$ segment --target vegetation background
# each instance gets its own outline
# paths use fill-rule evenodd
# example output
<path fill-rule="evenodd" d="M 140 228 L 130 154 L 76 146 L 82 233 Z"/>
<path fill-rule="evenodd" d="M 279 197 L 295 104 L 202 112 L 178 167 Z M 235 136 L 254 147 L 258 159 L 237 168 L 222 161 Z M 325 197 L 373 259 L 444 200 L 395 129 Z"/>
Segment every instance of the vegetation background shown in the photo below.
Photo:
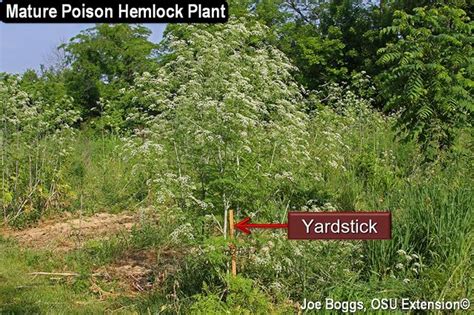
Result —
<path fill-rule="evenodd" d="M 407 297 L 413 300 L 456 300 L 473 297 L 472 255 L 473 251 L 473 68 L 472 1 L 354 1 L 229 0 L 232 17 L 226 25 L 169 25 L 160 44 L 149 42 L 150 31 L 142 25 L 98 25 L 77 35 L 59 48 L 57 64 L 18 75 L 0 73 L 1 135 L 1 172 L 0 205 L 4 230 L 27 230 L 48 218 L 65 218 L 65 213 L 85 217 L 100 213 L 135 213 L 139 218 L 131 232 L 87 241 L 83 247 L 66 252 L 23 246 L 10 237 L 0 237 L 0 313 L 98 313 L 112 311 L 128 313 L 296 313 L 303 300 L 369 301 L 375 297 Z M 284 222 L 288 211 L 353 211 L 390 210 L 393 216 L 392 241 L 368 241 L 288 242 L 283 232 L 260 232 L 233 240 L 238 250 L 238 277 L 228 277 L 229 252 L 226 213 L 234 208 L 239 219 L 249 216 L 259 221 Z M 149 253 L 153 262 L 146 280 L 148 287 L 132 294 L 121 291 L 118 279 L 97 279 L 97 270 L 130 258 L 131 253 Z M 49 272 L 74 271 L 72 278 L 34 278 L 28 273 L 39 270 Z"/>

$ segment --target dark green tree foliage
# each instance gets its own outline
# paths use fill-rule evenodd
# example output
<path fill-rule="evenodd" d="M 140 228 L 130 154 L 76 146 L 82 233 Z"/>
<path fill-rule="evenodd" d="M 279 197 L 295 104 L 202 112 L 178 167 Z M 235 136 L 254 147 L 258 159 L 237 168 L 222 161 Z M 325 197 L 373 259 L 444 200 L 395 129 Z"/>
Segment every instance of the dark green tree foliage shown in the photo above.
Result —
<path fill-rule="evenodd" d="M 64 74 L 60 72 L 55 72 L 51 70 L 43 69 L 38 73 L 33 70 L 28 70 L 21 76 L 20 85 L 23 90 L 28 93 L 31 98 L 36 101 L 43 101 L 46 103 L 53 105 L 57 105 L 58 102 L 62 102 L 64 98 L 69 98 L 64 79 Z"/>
<path fill-rule="evenodd" d="M 144 26 L 123 24 L 114 25 L 102 24 L 86 30 L 71 39 L 68 43 L 60 47 L 66 51 L 66 60 L 70 67 L 66 72 L 66 80 L 69 94 L 74 97 L 75 101 L 88 115 L 101 113 L 96 109 L 100 97 L 112 97 L 120 89 L 132 83 L 135 74 L 152 70 L 156 64 L 152 54 L 157 46 L 148 40 L 152 32 Z"/>
<path fill-rule="evenodd" d="M 275 45 L 286 53 L 300 70 L 299 81 L 309 88 L 318 89 L 323 85 L 329 82 L 340 82 L 349 79 L 352 73 L 364 71 L 371 76 L 375 76 L 383 70 L 377 63 L 377 50 L 385 46 L 387 42 L 394 40 L 393 34 L 380 34 L 382 29 L 391 25 L 394 18 L 394 12 L 400 10 L 411 13 L 414 8 L 424 6 L 433 7 L 440 4 L 448 4 L 453 7 L 463 8 L 467 13 L 472 6 L 469 1 L 461 0 L 418 0 L 414 1 L 402 0 L 369 1 L 357 0 L 309 0 L 305 1 L 287 0 L 235 0 L 230 2 L 232 14 L 241 15 L 247 14 L 242 8 L 246 6 L 253 13 L 259 21 L 270 27 L 275 31 L 276 35 L 273 39 Z"/>
<path fill-rule="evenodd" d="M 309 24 L 289 23 L 282 30 L 282 34 L 283 38 L 280 42 L 280 48 L 287 53 L 300 71 L 296 75 L 301 83 L 310 88 L 315 89 L 319 89 L 327 83 L 344 80 L 348 72 L 344 58 L 344 51 L 345 46 L 342 40 L 342 34 L 337 27 L 330 27 L 327 34 L 319 34 L 316 30 L 314 25 Z"/>
<path fill-rule="evenodd" d="M 341 0 L 329 1 L 322 6 L 319 10 L 321 33 L 329 35 L 335 27 L 340 33 L 340 40 L 343 44 L 343 54 L 341 58 L 349 71 L 358 71 L 365 70 L 367 63 L 373 55 L 373 46 L 366 40 L 366 33 L 375 27 L 374 22 L 372 19 L 371 12 L 375 7 L 368 5 L 366 1 Z"/>
<path fill-rule="evenodd" d="M 457 131 L 469 124 L 473 111 L 472 87 L 473 69 L 472 30 L 473 24 L 463 10 L 454 7 L 445 6 L 438 8 L 415 8 L 413 15 L 400 11 L 396 12 L 393 25 L 384 29 L 383 33 L 390 33 L 396 35 L 398 39 L 390 43 L 379 51 L 380 55 L 379 63 L 387 68 L 379 77 L 382 95 L 387 99 L 386 110 L 400 112 L 399 125 L 400 134 L 407 138 L 415 138 L 421 145 L 428 157 L 434 155 L 437 149 L 446 149 L 453 145 Z"/>
<path fill-rule="evenodd" d="M 364 37 L 366 32 L 374 27 L 369 4 L 363 1 L 350 1 L 346 0 L 330 1 L 310 0 L 306 2 L 300 2 L 291 0 L 273 1 L 255 1 L 250 7 L 259 21 L 273 28 L 276 34 L 273 42 L 289 56 L 301 72 L 297 74 L 300 82 L 311 89 L 318 89 L 330 82 L 337 82 L 348 80 L 352 71 L 361 71 L 366 62 L 376 53 L 372 45 L 367 45 L 367 41 Z"/>

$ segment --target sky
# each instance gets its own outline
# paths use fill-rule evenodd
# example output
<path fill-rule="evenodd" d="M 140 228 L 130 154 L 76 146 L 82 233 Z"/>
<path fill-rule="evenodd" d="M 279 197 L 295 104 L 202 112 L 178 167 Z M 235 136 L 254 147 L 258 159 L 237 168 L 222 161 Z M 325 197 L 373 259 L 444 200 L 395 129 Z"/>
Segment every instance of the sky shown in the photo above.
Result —
<path fill-rule="evenodd" d="M 56 47 L 67 40 L 76 35 L 82 30 L 94 26 L 94 24 L 6 24 L 0 22 L 0 72 L 21 73 L 28 69 L 39 69 L 40 64 L 48 65 Z M 166 24 L 144 24 L 153 32 L 150 40 L 154 42 L 160 42 Z"/>

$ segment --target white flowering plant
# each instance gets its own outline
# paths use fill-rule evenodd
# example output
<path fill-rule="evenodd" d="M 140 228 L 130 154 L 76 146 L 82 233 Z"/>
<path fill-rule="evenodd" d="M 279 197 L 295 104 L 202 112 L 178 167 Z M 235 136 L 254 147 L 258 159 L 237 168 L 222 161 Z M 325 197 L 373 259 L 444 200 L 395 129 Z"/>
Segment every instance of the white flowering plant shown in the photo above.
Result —
<path fill-rule="evenodd" d="M 146 73 L 137 79 L 135 85 L 128 93 L 140 98 L 141 107 L 129 114 L 129 120 L 137 121 L 138 128 L 130 152 L 145 155 L 152 159 L 156 165 L 145 164 L 151 173 L 150 184 L 161 202 L 173 200 L 185 208 L 192 208 L 225 214 L 229 208 L 250 209 L 262 204 L 278 191 L 278 185 L 292 181 L 293 171 L 302 168 L 305 160 L 309 159 L 307 148 L 307 119 L 303 111 L 301 88 L 293 81 L 291 72 L 295 70 L 285 55 L 263 40 L 269 29 L 259 24 L 233 20 L 226 24 L 208 28 L 192 25 L 182 25 L 173 27 L 165 39 L 167 63 L 155 74 Z"/>
<path fill-rule="evenodd" d="M 0 80 L 1 130 L 0 134 L 2 185 L 0 191 L 0 204 L 3 211 L 3 219 L 13 221 L 32 215 L 40 217 L 43 210 L 57 206 L 61 199 L 60 196 L 68 192 L 68 185 L 61 182 L 61 165 L 70 150 L 68 142 L 74 132 L 72 126 L 80 119 L 79 112 L 74 109 L 70 98 L 65 97 L 57 100 L 54 104 L 46 103 L 41 96 L 33 97 L 21 88 L 19 78 L 12 76 L 2 76 Z"/>

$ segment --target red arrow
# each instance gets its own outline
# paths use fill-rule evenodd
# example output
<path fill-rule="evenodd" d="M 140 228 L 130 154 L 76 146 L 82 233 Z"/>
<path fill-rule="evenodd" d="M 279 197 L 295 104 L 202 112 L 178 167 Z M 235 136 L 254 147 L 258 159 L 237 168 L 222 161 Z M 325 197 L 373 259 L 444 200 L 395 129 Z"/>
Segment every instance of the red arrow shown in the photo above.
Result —
<path fill-rule="evenodd" d="M 268 229 L 288 228 L 288 224 L 261 224 L 249 223 L 251 219 L 249 218 L 251 217 L 248 217 L 243 220 L 235 224 L 234 227 L 246 234 L 251 234 L 249 228 L 253 228 Z"/>

